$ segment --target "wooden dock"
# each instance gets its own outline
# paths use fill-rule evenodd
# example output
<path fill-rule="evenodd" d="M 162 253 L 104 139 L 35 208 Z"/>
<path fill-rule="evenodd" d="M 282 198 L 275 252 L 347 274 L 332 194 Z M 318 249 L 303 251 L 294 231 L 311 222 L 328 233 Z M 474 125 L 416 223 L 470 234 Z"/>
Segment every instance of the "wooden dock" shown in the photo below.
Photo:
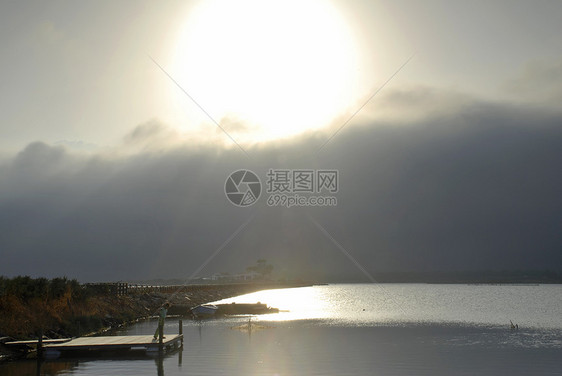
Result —
<path fill-rule="evenodd" d="M 167 352 L 173 351 L 181 347 L 183 340 L 183 334 L 174 334 L 165 336 L 162 342 L 154 341 L 152 335 L 118 336 L 86 337 L 81 337 L 73 339 L 47 340 L 43 340 L 42 355 L 46 358 L 52 359 L 64 356 L 80 356 L 89 357 L 93 356 L 138 355 L 156 355 Z M 38 345 L 38 340 L 32 341 L 17 341 L 7 342 L 6 345 L 11 346 L 29 346 Z"/>
<path fill-rule="evenodd" d="M 156 340 L 150 335 L 110 336 L 88 337 L 84 337 L 61 339 L 49 339 L 5 342 L 5 345 L 17 348 L 26 348 L 31 349 L 36 348 L 38 356 L 52 359 L 62 356 L 83 356 L 87 357 L 96 356 L 100 357 L 131 355 L 159 355 L 179 349 L 183 344 L 183 335 L 182 320 L 179 320 L 179 334 L 167 334 L 164 338 L 161 327 L 161 334 L 163 338 Z"/>
<path fill-rule="evenodd" d="M 62 355 L 69 356 L 88 356 L 111 355 L 120 355 L 138 353 L 143 353 L 148 355 L 171 351 L 177 349 L 181 346 L 183 339 L 183 334 L 166 335 L 162 343 L 153 340 L 153 336 L 149 335 L 123 336 L 85 337 L 76 338 L 67 342 L 47 344 L 43 346 L 44 356 L 47 358 L 55 358 Z"/>

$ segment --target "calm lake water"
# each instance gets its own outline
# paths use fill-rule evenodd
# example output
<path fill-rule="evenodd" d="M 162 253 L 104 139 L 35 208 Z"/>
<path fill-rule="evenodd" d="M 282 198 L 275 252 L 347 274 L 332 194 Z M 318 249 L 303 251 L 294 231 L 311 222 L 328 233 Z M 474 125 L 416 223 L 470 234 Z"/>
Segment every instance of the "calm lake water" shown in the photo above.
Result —
<path fill-rule="evenodd" d="M 335 285 L 264 291 L 225 300 L 220 302 L 262 302 L 287 312 L 251 317 L 250 331 L 248 326 L 249 316 L 198 322 L 183 320 L 185 341 L 183 350 L 163 358 L 84 360 L 60 360 L 43 362 L 38 371 L 36 362 L 16 362 L 0 366 L 0 375 L 44 374 L 48 375 L 357 375 L 562 375 L 562 285 L 519 286 L 400 284 Z M 129 328 L 118 334 L 154 334 L 156 322 L 144 322 Z M 178 333 L 178 321 L 170 318 L 165 325 L 165 333 Z M 519 331 L 510 330 L 510 320 L 519 325 Z"/>

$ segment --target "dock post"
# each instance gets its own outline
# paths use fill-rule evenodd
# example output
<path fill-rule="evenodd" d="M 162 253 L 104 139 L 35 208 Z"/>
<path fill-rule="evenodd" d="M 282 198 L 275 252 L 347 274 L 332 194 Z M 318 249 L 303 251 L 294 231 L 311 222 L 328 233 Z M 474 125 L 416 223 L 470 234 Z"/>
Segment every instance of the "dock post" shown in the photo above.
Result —
<path fill-rule="evenodd" d="M 163 325 L 159 325 L 159 352 L 162 353 L 163 351 L 163 336 L 164 338 L 163 329 Z"/>
<path fill-rule="evenodd" d="M 182 335 L 183 335 L 183 323 L 182 319 L 179 319 L 179 334 Z M 181 341 L 182 347 L 183 345 L 183 338 L 182 336 Z"/>
<path fill-rule="evenodd" d="M 43 343 L 42 339 L 43 335 L 43 328 L 41 328 L 39 332 L 39 337 L 37 347 L 37 355 L 38 359 L 42 357 L 43 353 Z"/>

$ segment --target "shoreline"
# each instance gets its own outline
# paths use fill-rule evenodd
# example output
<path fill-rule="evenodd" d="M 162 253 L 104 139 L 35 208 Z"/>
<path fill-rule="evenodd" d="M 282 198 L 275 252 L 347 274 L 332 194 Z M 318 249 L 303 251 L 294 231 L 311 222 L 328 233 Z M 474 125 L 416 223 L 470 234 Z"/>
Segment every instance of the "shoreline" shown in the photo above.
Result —
<path fill-rule="evenodd" d="M 303 287 L 312 285 L 307 283 L 253 283 L 241 283 L 198 285 L 187 285 L 179 287 L 174 292 L 146 292 L 138 291 L 123 295 L 103 295 L 91 297 L 87 301 L 65 304 L 58 313 L 59 317 L 45 319 L 45 312 L 40 304 L 32 302 L 25 307 L 25 314 L 29 316 L 26 320 L 21 320 L 21 327 L 6 327 L 0 328 L 0 362 L 15 360 L 28 357 L 31 353 L 24 353 L 15 351 L 2 344 L 12 339 L 21 340 L 38 339 L 37 333 L 43 331 L 44 335 L 50 338 L 60 338 L 94 336 L 110 332 L 144 320 L 153 319 L 164 302 L 169 301 L 172 305 L 169 311 L 170 316 L 186 316 L 189 309 L 202 304 L 264 290 Z M 46 323 L 42 328 L 38 327 L 41 322 Z M 83 312 L 90 312 L 86 316 Z"/>

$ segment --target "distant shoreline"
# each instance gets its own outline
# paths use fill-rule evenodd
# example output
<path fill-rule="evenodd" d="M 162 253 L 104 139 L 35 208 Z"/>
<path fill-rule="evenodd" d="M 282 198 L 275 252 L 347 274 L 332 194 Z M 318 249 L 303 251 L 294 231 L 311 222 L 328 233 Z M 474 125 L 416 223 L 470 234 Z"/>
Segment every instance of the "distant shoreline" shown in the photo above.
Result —
<path fill-rule="evenodd" d="M 522 270 L 518 271 L 457 271 L 453 272 L 449 271 L 413 272 L 372 272 L 371 274 L 377 283 L 421 283 L 444 284 L 529 284 L 562 284 L 562 271 L 542 270 Z M 336 278 L 327 282 L 334 283 L 361 283 L 366 281 L 364 279 L 360 280 L 353 278 L 338 278 L 339 282 L 335 282 Z"/>

